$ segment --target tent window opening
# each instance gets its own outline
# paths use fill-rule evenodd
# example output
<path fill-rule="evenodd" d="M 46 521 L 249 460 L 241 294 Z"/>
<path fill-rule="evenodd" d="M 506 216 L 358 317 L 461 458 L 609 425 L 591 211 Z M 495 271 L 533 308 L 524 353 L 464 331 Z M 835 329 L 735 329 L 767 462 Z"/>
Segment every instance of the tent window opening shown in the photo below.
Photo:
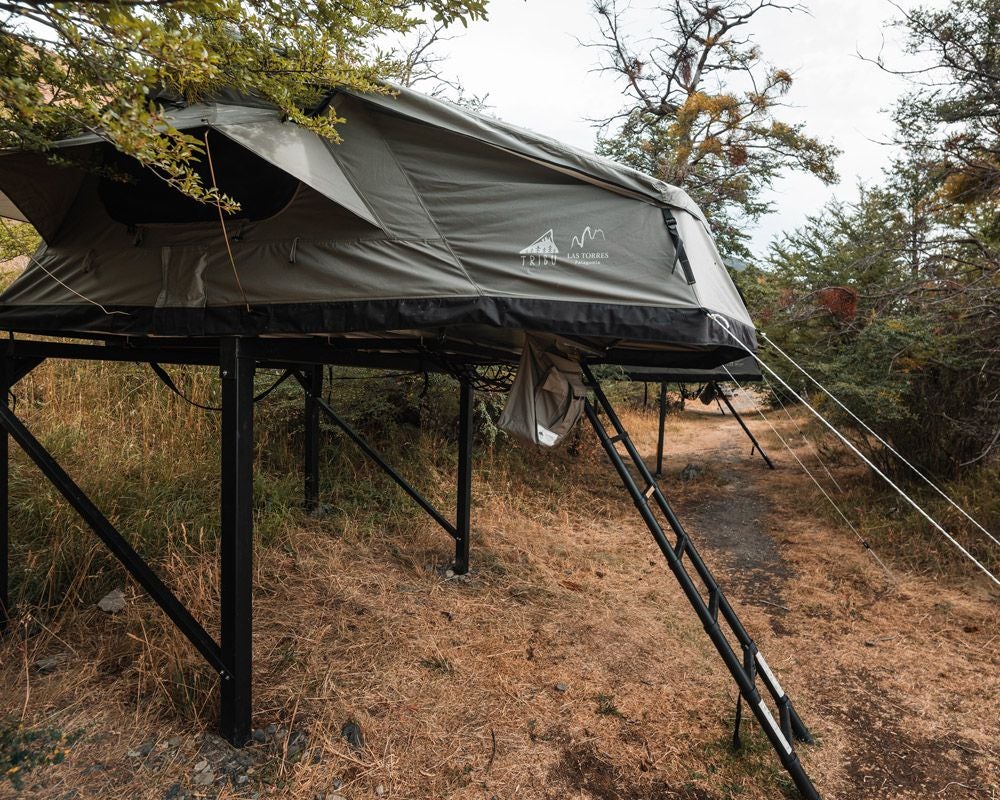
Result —
<path fill-rule="evenodd" d="M 98 188 L 99 197 L 110 217 L 116 221 L 130 226 L 147 224 L 216 222 L 218 218 L 217 206 L 189 198 L 135 159 L 120 152 L 110 145 L 104 145 L 101 152 L 103 172 Z M 217 186 L 220 191 L 240 204 L 241 209 L 228 217 L 235 220 L 257 221 L 273 217 L 288 205 L 300 185 L 298 179 L 260 158 L 226 136 L 209 134 L 209 141 Z M 192 166 L 206 188 L 211 188 L 212 182 L 207 156 L 203 154 Z M 189 132 L 201 141 L 204 137 L 204 129 Z"/>

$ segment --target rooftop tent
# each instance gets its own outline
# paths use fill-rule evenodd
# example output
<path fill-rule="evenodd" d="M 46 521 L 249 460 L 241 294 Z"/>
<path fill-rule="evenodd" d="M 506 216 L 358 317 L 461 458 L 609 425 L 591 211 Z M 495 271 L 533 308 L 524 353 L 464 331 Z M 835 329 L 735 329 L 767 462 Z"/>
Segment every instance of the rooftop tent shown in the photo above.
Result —
<path fill-rule="evenodd" d="M 343 116 L 342 144 L 326 142 L 253 97 L 224 94 L 194 106 L 163 97 L 173 124 L 208 143 L 201 177 L 241 203 L 241 210 L 221 225 L 216 207 L 192 202 L 94 135 L 60 142 L 58 166 L 41 154 L 0 153 L 0 214 L 32 223 L 45 243 L 0 299 L 0 329 L 57 338 L 11 337 L 0 350 L 0 397 L 49 357 L 148 363 L 168 388 L 178 389 L 162 365 L 197 364 L 219 367 L 219 638 L 210 635 L 4 401 L 0 406 L 0 521 L 9 515 L 7 440 L 14 441 L 219 675 L 219 731 L 237 746 L 250 739 L 253 695 L 254 405 L 288 377 L 304 389 L 303 484 L 306 509 L 319 508 L 321 414 L 368 456 L 454 540 L 456 574 L 470 565 L 474 391 L 490 378 L 469 365 L 498 364 L 502 375 L 539 341 L 570 356 L 569 370 L 581 381 L 552 399 L 584 414 L 756 721 L 806 799 L 818 800 L 790 741 L 811 741 L 807 730 L 649 471 L 590 369 L 596 363 L 707 369 L 743 356 L 756 345 L 753 326 L 699 211 L 681 190 L 562 144 L 404 89 L 391 96 L 332 92 L 322 112 Z M 386 365 L 391 363 L 449 370 L 460 382 L 455 507 L 452 520 L 440 512 L 345 421 L 323 396 L 325 364 Z M 8 621 L 6 526 L 0 523 L 0 630 Z M 270 388 L 256 394 L 255 373 L 259 368 L 284 370 Z M 553 388 L 549 373 L 538 381 L 543 392 Z"/>
<path fill-rule="evenodd" d="M 753 326 L 713 243 L 703 216 L 683 191 L 634 171 L 494 119 L 401 88 L 388 96 L 334 92 L 325 110 L 345 117 L 340 145 L 323 140 L 254 98 L 226 93 L 199 105 L 169 104 L 171 123 L 208 142 L 219 187 L 243 206 L 226 224 L 234 263 L 230 260 L 215 207 L 190 201 L 94 135 L 59 143 L 60 167 L 38 154 L 10 152 L 0 156 L 0 214 L 34 223 L 46 242 L 22 275 L 0 297 L 0 329 L 53 335 L 202 337 L 377 334 L 389 350 L 403 342 L 438 340 L 477 342 L 517 357 L 525 330 L 556 334 L 585 345 L 595 362 L 707 367 L 731 360 L 755 345 Z M 729 333 L 707 316 L 709 312 L 728 319 Z"/>

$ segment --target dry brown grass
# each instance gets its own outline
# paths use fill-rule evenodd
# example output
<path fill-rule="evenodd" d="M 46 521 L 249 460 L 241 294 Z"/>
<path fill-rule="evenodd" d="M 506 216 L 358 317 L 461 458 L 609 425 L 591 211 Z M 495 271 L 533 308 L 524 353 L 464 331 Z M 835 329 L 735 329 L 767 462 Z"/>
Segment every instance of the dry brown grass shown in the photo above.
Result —
<path fill-rule="evenodd" d="M 355 504 L 318 521 L 293 515 L 260 546 L 256 565 L 255 726 L 275 723 L 308 733 L 306 752 L 289 760 L 285 743 L 252 746 L 255 768 L 248 788 L 215 785 L 204 797 L 307 798 L 338 789 L 345 798 L 664 798 L 769 800 L 787 793 L 788 783 L 760 734 L 747 726 L 747 753 L 729 751 L 735 689 L 609 468 L 591 443 L 579 453 L 481 455 L 476 464 L 473 573 L 468 581 L 444 578 L 451 543 L 429 520 L 396 506 L 363 514 Z M 762 437 L 781 467 L 773 474 L 748 457 L 741 433 L 730 421 L 698 409 L 670 419 L 667 487 L 716 571 L 821 744 L 799 751 L 826 798 L 1000 798 L 997 738 L 1000 715 L 1000 625 L 996 597 L 980 581 L 943 581 L 896 571 L 890 584 L 847 531 L 832 523 L 808 483 L 768 434 Z M 65 763 L 32 772 L 22 797 L 163 798 L 176 781 L 186 788 L 215 716 L 214 679 L 154 606 L 132 589 L 126 612 L 108 617 L 81 600 L 65 603 L 46 625 L 0 644 L 3 707 L 26 724 L 84 732 Z M 203 526 L 183 527 L 176 516 L 160 571 L 212 631 L 218 580 Z M 747 527 L 774 541 L 781 562 L 762 557 L 753 582 L 731 546 L 713 542 L 711 501 L 745 514 Z M 445 502 L 451 493 L 446 460 L 428 460 L 421 483 Z M 634 410 L 624 415 L 644 453 L 654 450 L 655 416 Z M 151 736 L 181 742 L 141 760 L 125 754 Z M 366 747 L 354 752 L 339 734 L 350 718 L 362 725 Z M 679 483 L 675 474 L 690 460 L 708 468 L 695 482 Z M 59 653 L 65 660 L 51 675 L 32 671 L 36 659 Z M 421 450 L 432 451 L 445 443 L 423 440 Z M 749 497 L 764 497 L 764 508 L 746 505 Z"/>

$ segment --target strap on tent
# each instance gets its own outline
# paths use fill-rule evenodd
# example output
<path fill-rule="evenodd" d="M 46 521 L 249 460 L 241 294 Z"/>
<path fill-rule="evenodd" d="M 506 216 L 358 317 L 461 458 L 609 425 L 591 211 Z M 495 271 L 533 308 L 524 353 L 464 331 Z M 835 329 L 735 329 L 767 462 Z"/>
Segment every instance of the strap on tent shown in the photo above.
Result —
<path fill-rule="evenodd" d="M 149 366 L 164 385 L 185 402 L 197 408 L 208 411 L 218 412 L 223 409 L 219 406 L 210 406 L 201 404 L 191 399 L 181 392 L 169 374 L 157 362 L 150 362 Z M 286 369 L 280 377 L 268 388 L 253 397 L 253 402 L 256 403 L 263 400 L 275 390 L 294 373 Z"/>
<path fill-rule="evenodd" d="M 692 286 L 696 281 L 685 248 L 680 236 L 676 220 L 671 210 L 667 208 L 663 208 L 662 213 L 665 224 L 675 250 L 676 259 L 680 264 L 684 273 L 687 283 Z"/>

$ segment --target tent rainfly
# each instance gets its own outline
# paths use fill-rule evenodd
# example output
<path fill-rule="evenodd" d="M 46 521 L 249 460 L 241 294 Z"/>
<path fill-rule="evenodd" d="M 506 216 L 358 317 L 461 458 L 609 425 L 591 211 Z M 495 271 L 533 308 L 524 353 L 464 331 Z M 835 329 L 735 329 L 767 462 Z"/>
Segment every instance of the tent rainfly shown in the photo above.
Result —
<path fill-rule="evenodd" d="M 393 97 L 336 92 L 318 113 L 342 115 L 342 144 L 333 144 L 294 124 L 252 97 L 225 94 L 197 106 L 175 103 L 167 116 L 173 125 L 208 143 L 219 190 L 237 199 L 242 208 L 221 231 L 216 207 L 189 200 L 94 135 L 59 143 L 60 166 L 40 154 L 11 152 L 0 156 L 0 214 L 31 222 L 46 241 L 28 268 L 0 298 L 0 329 L 38 333 L 186 337 L 315 335 L 340 336 L 371 332 L 391 340 L 453 339 L 517 351 L 526 330 L 579 338 L 608 362 L 712 367 L 755 348 L 753 325 L 714 245 L 702 213 L 683 191 L 632 170 L 507 124 L 400 88 Z M 729 333 L 707 316 L 709 311 L 729 320 Z M 208 187 L 212 180 L 204 163 L 201 176 Z"/>
<path fill-rule="evenodd" d="M 705 217 L 683 191 L 632 170 L 507 124 L 402 88 L 383 95 L 334 90 L 310 113 L 342 116 L 342 144 L 321 139 L 255 96 L 225 92 L 193 105 L 163 94 L 157 97 L 171 124 L 205 143 L 198 169 L 204 183 L 237 200 L 240 210 L 221 222 L 218 207 L 190 200 L 95 134 L 55 144 L 56 159 L 35 152 L 0 152 L 0 215 L 33 224 L 45 242 L 19 277 L 0 296 L 0 330 L 12 333 L 0 349 L 0 424 L 220 676 L 220 731 L 237 746 L 248 741 L 252 715 L 253 411 L 255 369 L 277 367 L 301 383 L 305 398 L 304 477 L 306 508 L 318 507 L 320 414 L 324 414 L 455 540 L 455 572 L 469 569 L 474 389 L 483 365 L 513 365 L 539 347 L 576 374 L 539 376 L 539 393 L 555 387 L 591 425 L 751 712 L 804 797 L 819 798 L 791 743 L 810 740 L 807 729 L 670 507 L 590 370 L 593 364 L 643 365 L 660 368 L 712 368 L 756 350 L 754 327 L 713 242 Z M 10 388 L 48 357 L 148 363 L 174 389 L 165 364 L 217 365 L 221 382 L 220 639 L 209 634 L 26 427 L 6 402 Z M 385 461 L 323 398 L 323 364 L 348 364 L 448 370 L 461 385 L 456 509 L 453 523 Z M 7 588 L 8 436 L 0 436 L 0 626 L 10 618 Z"/>

